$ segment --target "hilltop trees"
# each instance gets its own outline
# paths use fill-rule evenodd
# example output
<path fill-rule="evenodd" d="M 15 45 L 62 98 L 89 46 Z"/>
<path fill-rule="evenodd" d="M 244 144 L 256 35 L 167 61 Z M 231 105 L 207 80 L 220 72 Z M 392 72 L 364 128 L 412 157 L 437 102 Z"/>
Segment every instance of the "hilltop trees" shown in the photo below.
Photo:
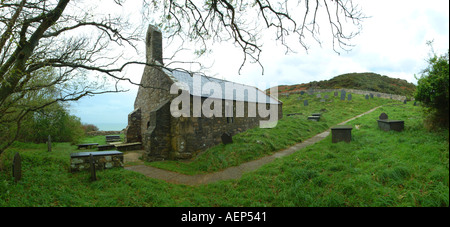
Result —
<path fill-rule="evenodd" d="M 359 33 L 364 16 L 359 7 L 350 0 L 308 0 L 295 2 L 284 0 L 210 0 L 202 1 L 180 0 L 143 0 L 139 2 L 132 0 L 133 4 L 143 4 L 142 13 L 143 24 L 137 25 L 128 22 L 128 18 L 105 9 L 110 3 L 120 7 L 129 1 L 124 0 L 96 1 L 44 0 L 1 0 L 0 5 L 0 155 L 19 135 L 22 121 L 30 114 L 54 104 L 78 100 L 84 96 L 123 91 L 118 85 L 121 80 L 137 85 L 141 85 L 122 74 L 125 68 L 133 64 L 150 64 L 138 61 L 136 56 L 124 56 L 125 50 L 133 49 L 139 52 L 136 44 L 144 39 L 141 30 L 151 22 L 158 21 L 158 25 L 170 41 L 176 40 L 187 41 L 197 48 L 193 52 L 200 54 L 207 52 L 216 42 L 231 42 L 241 49 L 244 57 L 243 64 L 250 62 L 259 63 L 259 58 L 262 48 L 260 37 L 264 31 L 268 31 L 290 52 L 293 39 L 307 50 L 309 40 L 320 42 L 319 35 L 328 29 L 328 35 L 332 41 L 332 48 L 337 52 L 351 48 L 350 40 Z M 105 87 L 106 81 L 112 82 L 110 87 Z M 51 95 L 44 95 L 49 91 Z M 180 49 L 184 49 L 182 43 Z"/>
<path fill-rule="evenodd" d="M 415 96 L 416 100 L 421 101 L 426 108 L 428 117 L 429 125 L 431 128 L 440 127 L 444 127 L 449 128 L 449 52 L 439 56 L 432 50 L 432 55 L 428 60 L 428 67 L 422 71 L 421 76 L 418 80 L 417 90 Z"/>

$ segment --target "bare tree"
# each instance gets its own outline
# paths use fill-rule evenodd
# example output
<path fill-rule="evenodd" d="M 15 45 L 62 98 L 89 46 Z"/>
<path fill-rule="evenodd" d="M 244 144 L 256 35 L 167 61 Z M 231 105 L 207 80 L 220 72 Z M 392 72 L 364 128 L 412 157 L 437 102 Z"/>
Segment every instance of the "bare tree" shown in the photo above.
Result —
<path fill-rule="evenodd" d="M 28 114 L 57 102 L 75 101 L 87 96 L 110 92 L 121 92 L 118 82 L 125 81 L 137 85 L 141 85 L 122 74 L 123 70 L 130 65 L 137 64 L 161 67 L 168 67 L 170 62 L 164 66 L 152 65 L 152 63 L 125 58 L 119 50 L 134 48 L 138 52 L 137 45 L 143 38 L 138 28 L 146 25 L 134 25 L 127 22 L 127 18 L 107 14 L 97 15 L 91 12 L 93 2 L 82 2 L 66 0 L 1 0 L 0 5 L 0 155 L 16 138 L 20 131 L 21 120 Z M 200 44 L 194 51 L 200 55 L 206 52 L 217 42 L 232 42 L 241 49 L 244 57 L 241 67 L 248 62 L 260 63 L 260 55 L 263 48 L 260 39 L 263 31 L 273 31 L 275 38 L 285 46 L 288 53 L 295 43 L 288 42 L 288 38 L 295 37 L 300 45 L 307 50 L 310 37 L 320 43 L 319 38 L 324 19 L 333 42 L 333 49 L 337 52 L 351 48 L 350 40 L 359 33 L 364 16 L 358 6 L 350 0 L 299 0 L 295 2 L 286 0 L 163 0 L 143 0 L 138 4 L 142 4 L 143 23 L 159 21 L 158 25 L 169 40 L 179 39 Z M 111 3 L 121 6 L 126 0 L 111 0 Z M 112 81 L 114 85 L 110 88 L 105 86 L 106 81 Z"/>

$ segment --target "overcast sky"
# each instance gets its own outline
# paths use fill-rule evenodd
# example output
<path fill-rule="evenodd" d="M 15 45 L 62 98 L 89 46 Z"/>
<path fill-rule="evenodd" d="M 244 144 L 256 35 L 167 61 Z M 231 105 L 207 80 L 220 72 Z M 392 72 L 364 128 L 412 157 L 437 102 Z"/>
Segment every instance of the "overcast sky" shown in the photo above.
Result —
<path fill-rule="evenodd" d="M 350 42 L 355 46 L 349 53 L 343 52 L 339 55 L 335 53 L 329 43 L 324 39 L 322 47 L 314 43 L 308 43 L 311 47 L 307 54 L 302 48 L 296 48 L 297 52 L 285 56 L 285 49 L 271 40 L 265 40 L 261 57 L 261 62 L 264 67 L 264 76 L 259 65 L 246 64 L 239 76 L 238 70 L 242 62 L 242 53 L 230 44 L 214 45 L 213 53 L 205 57 L 196 60 L 207 65 L 215 64 L 207 71 L 207 75 L 240 83 L 257 86 L 262 82 L 267 86 L 259 88 L 264 89 L 273 85 L 290 85 L 330 79 L 341 74 L 356 72 L 373 72 L 395 78 L 400 78 L 416 84 L 415 74 L 419 74 L 426 66 L 426 59 L 431 51 L 425 42 L 434 40 L 434 49 L 439 54 L 445 53 L 449 48 L 449 0 L 443 0 L 359 0 L 355 0 L 361 7 L 365 15 L 371 17 L 364 21 L 361 34 Z M 137 91 L 136 86 L 122 85 L 130 89 L 128 93 L 108 94 L 85 98 L 71 105 L 71 113 L 81 118 L 82 123 L 96 124 L 101 130 L 121 130 L 127 126 L 127 116 L 132 110 Z M 139 83 L 143 67 L 134 67 L 127 70 L 127 75 Z M 172 56 L 170 46 L 164 52 L 164 56 Z"/>

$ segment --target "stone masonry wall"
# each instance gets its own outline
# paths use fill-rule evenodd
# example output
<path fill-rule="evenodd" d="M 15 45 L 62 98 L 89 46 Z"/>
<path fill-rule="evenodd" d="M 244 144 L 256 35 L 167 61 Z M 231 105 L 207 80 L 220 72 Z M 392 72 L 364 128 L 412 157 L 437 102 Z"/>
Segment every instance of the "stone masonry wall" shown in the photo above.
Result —
<path fill-rule="evenodd" d="M 141 115 L 141 110 L 142 109 L 138 108 L 128 115 L 128 124 L 126 128 L 126 132 L 125 141 L 127 143 L 142 142 L 141 123 L 142 120 Z"/>
<path fill-rule="evenodd" d="M 190 117 L 183 117 L 175 118 L 170 115 L 170 139 L 171 143 L 170 152 L 167 147 L 163 147 L 164 151 L 170 153 L 163 156 L 159 153 L 159 158 L 170 159 L 189 159 L 193 157 L 197 154 L 211 147 L 221 143 L 221 137 L 223 133 L 227 133 L 234 135 L 252 128 L 259 126 L 261 120 L 267 120 L 267 118 L 255 117 L 248 117 L 248 103 L 244 101 L 244 117 L 237 117 L 229 118 L 225 117 L 225 102 L 222 103 L 222 117 L 192 117 L 193 103 L 191 95 L 191 113 Z M 168 121 L 165 118 L 168 114 L 163 114 L 164 118 L 158 118 L 156 124 L 163 124 Z M 278 107 L 278 114 L 280 120 L 282 117 L 282 107 L 281 103 Z M 233 116 L 236 116 L 236 109 L 235 107 L 233 110 Z M 243 103 L 234 101 L 233 106 L 236 107 L 236 102 L 237 103 Z M 206 99 L 207 98 L 202 98 L 202 104 Z M 154 158 L 151 157 L 147 159 L 154 159 Z M 163 113 L 167 113 L 166 109 Z M 270 108 L 267 105 L 266 109 Z M 259 106 L 255 105 L 257 109 Z M 152 142 L 150 146 L 154 145 Z"/>
<path fill-rule="evenodd" d="M 171 146 L 171 119 L 172 117 L 170 111 L 170 103 L 168 101 L 155 108 L 155 110 L 150 112 L 150 119 L 149 126 L 143 136 L 143 144 L 145 151 L 144 159 L 148 161 L 159 161 L 169 159 L 172 151 Z"/>

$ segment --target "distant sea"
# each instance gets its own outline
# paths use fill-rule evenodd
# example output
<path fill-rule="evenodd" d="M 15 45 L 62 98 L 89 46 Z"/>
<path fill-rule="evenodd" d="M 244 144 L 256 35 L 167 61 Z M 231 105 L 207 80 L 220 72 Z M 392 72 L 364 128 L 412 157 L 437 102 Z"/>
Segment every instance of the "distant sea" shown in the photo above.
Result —
<path fill-rule="evenodd" d="M 94 123 L 94 125 L 98 127 L 100 131 L 120 131 L 126 128 L 127 124 L 128 123 Z"/>

